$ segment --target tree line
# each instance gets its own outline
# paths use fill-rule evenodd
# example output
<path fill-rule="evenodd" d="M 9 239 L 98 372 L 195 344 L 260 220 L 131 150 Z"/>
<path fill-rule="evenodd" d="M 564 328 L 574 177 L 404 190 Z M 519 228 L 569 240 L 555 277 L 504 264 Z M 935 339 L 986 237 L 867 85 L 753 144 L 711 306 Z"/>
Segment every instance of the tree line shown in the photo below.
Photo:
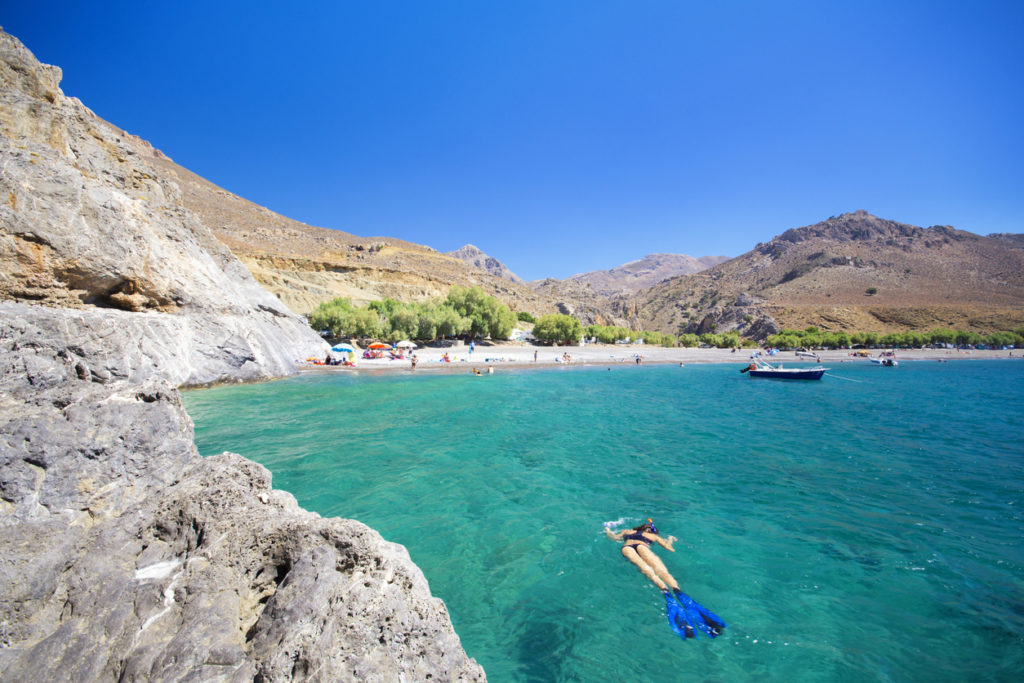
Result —
<path fill-rule="evenodd" d="M 823 332 L 814 326 L 801 330 L 784 329 L 777 334 L 769 336 L 765 341 L 768 346 L 782 349 L 809 348 L 848 348 L 856 346 L 873 347 L 917 348 L 932 345 L 975 346 L 984 346 L 1000 348 L 1004 346 L 1024 347 L 1024 328 L 985 335 L 976 332 L 939 328 L 927 332 L 913 331 L 883 334 L 872 332 L 847 333 L 843 332 Z"/>
<path fill-rule="evenodd" d="M 419 303 L 405 303 L 389 298 L 357 306 L 345 297 L 322 303 L 309 316 L 311 326 L 319 330 L 328 330 L 336 337 L 372 338 L 393 341 L 408 339 L 427 341 L 448 337 L 508 339 L 518 320 L 534 324 L 532 335 L 540 342 L 575 344 L 584 338 L 608 344 L 623 340 L 661 346 L 732 348 L 758 345 L 754 341 L 742 338 L 737 332 L 674 335 L 655 331 L 635 330 L 622 326 L 583 325 L 576 317 L 563 314 L 550 314 L 536 318 L 527 312 L 515 312 L 479 287 L 453 286 L 446 297 Z M 782 349 L 808 348 L 877 347 L 920 347 L 935 344 L 949 344 L 957 346 L 1024 347 L 1024 328 L 985 335 L 974 332 L 941 328 L 926 332 L 915 331 L 884 334 L 872 332 L 823 332 L 814 326 L 801 330 L 784 329 L 766 339 L 766 345 Z"/>
<path fill-rule="evenodd" d="M 417 303 L 403 303 L 390 298 L 370 302 L 362 306 L 353 305 L 349 298 L 340 298 L 320 304 L 309 316 L 310 326 L 317 330 L 329 330 L 334 337 L 344 337 L 381 339 L 394 342 L 405 339 L 432 340 L 445 337 L 466 336 L 473 338 L 490 337 L 496 339 L 507 339 L 515 326 L 516 316 L 509 308 L 494 297 L 488 295 L 479 287 L 452 286 L 446 298 Z"/>

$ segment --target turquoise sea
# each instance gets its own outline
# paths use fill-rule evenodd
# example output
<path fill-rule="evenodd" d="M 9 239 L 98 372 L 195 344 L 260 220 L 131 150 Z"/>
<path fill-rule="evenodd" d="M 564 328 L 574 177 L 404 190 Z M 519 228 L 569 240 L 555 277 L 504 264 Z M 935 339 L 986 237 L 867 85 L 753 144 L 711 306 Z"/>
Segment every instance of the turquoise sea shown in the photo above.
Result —
<path fill-rule="evenodd" d="M 276 487 L 291 491 L 303 506 L 324 515 L 359 519 L 407 548 L 437 596 L 444 599 L 466 651 L 483 665 L 491 681 L 762 681 L 1020 681 L 1024 654 L 1024 360 L 904 362 L 897 368 L 837 363 L 820 383 L 750 379 L 735 365 L 581 367 L 515 371 L 499 366 L 495 375 L 437 374 L 374 376 L 341 373 L 185 392 L 201 454 L 236 451 L 269 467 Z M 683 642 L 668 628 L 663 598 L 601 532 L 605 522 L 636 525 L 648 517 L 678 540 L 675 553 L 657 550 L 686 592 L 724 618 L 729 628 L 720 639 Z"/>

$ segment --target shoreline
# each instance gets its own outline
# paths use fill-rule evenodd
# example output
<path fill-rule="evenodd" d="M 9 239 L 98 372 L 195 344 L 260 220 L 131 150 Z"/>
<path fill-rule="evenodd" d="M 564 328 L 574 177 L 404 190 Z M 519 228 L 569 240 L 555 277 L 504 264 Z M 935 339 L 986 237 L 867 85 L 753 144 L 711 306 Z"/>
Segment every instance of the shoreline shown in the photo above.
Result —
<path fill-rule="evenodd" d="M 404 360 L 356 358 L 356 367 L 315 365 L 303 362 L 298 363 L 299 373 L 339 372 L 384 374 L 453 373 L 472 372 L 475 368 L 485 375 L 491 367 L 495 373 L 505 370 L 547 369 L 555 367 L 590 367 L 683 364 L 734 364 L 741 366 L 749 363 L 755 349 L 739 349 L 669 348 L 644 345 L 589 344 L 584 346 L 539 346 L 512 343 L 508 344 L 477 345 L 471 354 L 468 347 L 424 347 L 416 349 L 417 365 L 413 371 L 408 355 Z M 913 349 L 896 352 L 896 360 L 902 362 L 1005 359 L 1014 360 L 1024 358 L 1024 349 L 1005 350 Z M 871 364 L 867 357 L 854 357 L 851 350 L 817 351 L 821 364 Z M 762 357 L 772 363 L 810 365 L 819 364 L 814 359 L 800 358 L 790 351 Z M 882 349 L 869 350 L 871 357 L 877 357 Z M 442 362 L 442 356 L 447 353 L 452 362 Z M 568 354 L 570 361 L 560 361 L 564 354 Z M 336 359 L 344 356 L 340 353 L 332 353 Z M 641 363 L 635 362 L 639 354 Z"/>

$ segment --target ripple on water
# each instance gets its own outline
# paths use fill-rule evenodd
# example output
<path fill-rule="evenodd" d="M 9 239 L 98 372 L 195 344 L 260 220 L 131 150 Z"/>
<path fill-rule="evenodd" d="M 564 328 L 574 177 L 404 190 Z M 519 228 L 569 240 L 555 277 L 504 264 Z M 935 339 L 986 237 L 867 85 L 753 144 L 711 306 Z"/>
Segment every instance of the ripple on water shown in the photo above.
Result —
<path fill-rule="evenodd" d="M 726 366 L 636 367 L 498 373 L 487 377 L 305 377 L 266 384 L 185 393 L 203 455 L 233 449 L 270 467 L 276 483 L 316 512 L 360 519 L 408 548 L 438 596 L 444 598 L 466 650 L 483 664 L 492 680 L 678 680 L 681 671 L 694 678 L 728 680 L 1011 680 L 1024 665 L 1020 636 L 1024 631 L 1022 418 L 1017 415 L 1024 362 L 965 362 L 940 364 L 906 363 L 894 370 L 845 364 L 823 381 L 811 383 L 756 382 Z M 678 539 L 677 553 L 659 552 L 686 591 L 724 617 L 730 628 L 715 642 L 683 643 L 667 628 L 662 598 L 602 535 L 603 521 L 634 525 L 649 516 Z M 638 643 L 657 655 L 635 657 L 620 654 Z"/>

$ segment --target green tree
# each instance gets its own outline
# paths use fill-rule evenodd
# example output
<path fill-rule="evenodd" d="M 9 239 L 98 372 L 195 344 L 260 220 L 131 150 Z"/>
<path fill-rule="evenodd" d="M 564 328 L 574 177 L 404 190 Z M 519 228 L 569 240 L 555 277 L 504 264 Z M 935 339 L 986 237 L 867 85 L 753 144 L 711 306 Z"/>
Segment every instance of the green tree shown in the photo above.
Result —
<path fill-rule="evenodd" d="M 692 348 L 697 347 L 699 343 L 699 339 L 696 334 L 688 333 L 679 334 L 678 341 L 683 347 Z"/>
<path fill-rule="evenodd" d="M 380 338 L 382 334 L 382 327 L 380 318 L 378 313 L 370 309 L 357 309 L 352 312 L 350 318 L 348 334 L 353 337 L 364 338 Z"/>
<path fill-rule="evenodd" d="M 515 324 L 516 317 L 509 308 L 494 297 L 487 295 L 480 286 L 471 287 L 453 286 L 449 291 L 447 303 L 463 317 L 469 319 L 468 334 L 472 337 L 482 337 L 489 336 L 496 339 L 507 339 Z"/>
<path fill-rule="evenodd" d="M 615 343 L 618 339 L 633 338 L 634 334 L 629 328 L 613 326 L 589 325 L 584 329 L 585 337 L 592 338 L 596 338 L 599 342 L 608 344 Z"/>
<path fill-rule="evenodd" d="M 1015 346 L 1017 342 L 1017 335 L 1012 332 L 997 332 L 987 336 L 985 339 L 985 344 L 991 347 L 998 348 L 1006 346 Z"/>
<path fill-rule="evenodd" d="M 583 333 L 582 326 L 579 320 L 571 316 L 560 314 L 552 314 L 543 316 L 537 320 L 533 330 L 533 335 L 538 339 L 544 341 L 559 342 L 568 344 L 578 342 Z"/>
<path fill-rule="evenodd" d="M 519 311 L 517 314 L 517 319 L 522 322 L 535 323 L 536 319 L 533 315 L 526 311 Z"/>
<path fill-rule="evenodd" d="M 846 332 L 835 332 L 827 335 L 823 343 L 829 348 L 833 349 L 847 347 L 851 346 L 851 338 Z"/>
<path fill-rule="evenodd" d="M 734 331 L 732 332 L 722 333 L 718 335 L 718 341 L 717 348 L 735 348 L 740 346 L 740 335 Z"/>
<path fill-rule="evenodd" d="M 377 311 L 353 306 L 348 298 L 341 298 L 322 303 L 310 314 L 310 325 L 316 329 L 330 329 L 334 336 L 367 337 L 379 337 L 381 333 L 381 321 Z"/>
<path fill-rule="evenodd" d="M 450 306 L 445 305 L 438 309 L 439 313 L 436 330 L 439 337 L 446 337 L 462 335 L 469 331 L 470 325 L 470 321 L 459 314 L 459 312 Z"/>
<path fill-rule="evenodd" d="M 943 328 L 935 328 L 929 334 L 929 339 L 931 343 L 940 344 L 955 344 L 957 332 L 955 330 Z"/>

